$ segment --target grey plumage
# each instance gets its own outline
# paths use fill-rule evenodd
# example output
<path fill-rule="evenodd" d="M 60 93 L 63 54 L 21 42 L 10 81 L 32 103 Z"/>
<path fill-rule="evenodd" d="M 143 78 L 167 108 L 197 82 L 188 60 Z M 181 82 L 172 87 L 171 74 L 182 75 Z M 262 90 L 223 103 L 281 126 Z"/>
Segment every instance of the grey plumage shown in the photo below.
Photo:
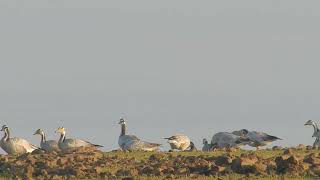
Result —
<path fill-rule="evenodd" d="M 314 131 L 312 137 L 315 137 L 316 139 L 314 143 L 313 142 L 313 146 L 320 146 L 320 131 L 318 127 L 317 123 L 311 120 L 309 120 L 303 125 L 308 126 L 313 126 Z"/>
<path fill-rule="evenodd" d="M 212 138 L 211 143 L 213 147 L 217 148 L 234 147 L 238 147 L 247 144 L 249 140 L 247 138 L 243 137 L 227 132 L 217 132 Z"/>
<path fill-rule="evenodd" d="M 210 151 L 212 150 L 212 145 L 208 143 L 207 139 L 204 138 L 203 140 L 203 144 L 202 151 L 207 151 L 205 152 Z"/>
<path fill-rule="evenodd" d="M 243 137 L 245 137 L 249 138 L 250 142 L 247 144 L 249 145 L 258 149 L 259 149 L 259 147 L 268 145 L 269 144 L 274 141 L 278 140 L 282 140 L 281 139 L 275 136 L 273 136 L 263 132 L 251 131 L 245 130 L 247 129 L 243 129 L 239 131 L 234 131 L 233 134 L 239 134 Z"/>
<path fill-rule="evenodd" d="M 121 118 L 119 122 L 119 123 L 121 126 L 121 133 L 118 140 L 119 147 L 123 150 L 128 151 L 140 150 L 145 151 L 154 151 L 158 150 L 161 145 L 161 144 L 156 143 L 152 143 L 140 140 L 137 136 L 133 135 L 127 135 L 126 132 L 126 123 L 124 119 L 125 118 Z"/>
<path fill-rule="evenodd" d="M 43 130 L 41 129 L 39 129 L 35 131 L 34 135 L 40 135 L 41 137 L 40 145 L 41 149 L 42 149 L 48 152 L 57 151 L 55 152 L 60 151 L 60 149 L 58 145 L 58 142 L 54 140 L 48 140 L 47 141 L 46 136 Z"/>
<path fill-rule="evenodd" d="M 10 137 L 10 133 L 9 128 L 5 125 L 3 125 L 1 131 L 4 131 L 5 136 L 1 139 L 0 144 L 0 146 L 6 153 L 11 154 L 20 154 L 29 153 L 39 148 L 34 145 L 28 142 L 27 140 L 20 138 L 15 137 L 13 138 Z"/>
<path fill-rule="evenodd" d="M 55 132 L 60 134 L 60 137 L 58 143 L 59 148 L 64 151 L 67 150 L 74 149 L 82 147 L 97 148 L 103 147 L 104 146 L 93 144 L 92 143 L 79 139 L 66 139 L 66 133 L 65 128 L 61 127 L 59 127 Z"/>

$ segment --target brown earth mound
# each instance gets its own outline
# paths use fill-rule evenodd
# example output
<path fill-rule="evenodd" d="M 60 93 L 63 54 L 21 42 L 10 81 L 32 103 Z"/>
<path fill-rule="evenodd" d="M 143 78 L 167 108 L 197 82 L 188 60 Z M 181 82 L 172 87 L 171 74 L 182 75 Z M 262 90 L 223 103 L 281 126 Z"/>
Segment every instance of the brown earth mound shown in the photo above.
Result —
<path fill-rule="evenodd" d="M 303 155 L 295 155 L 292 150 L 285 150 L 282 155 L 266 158 L 260 157 L 254 153 L 244 153 L 238 156 L 232 155 L 228 152 L 218 156 L 210 156 L 197 155 L 197 156 L 166 153 L 154 153 L 147 158 L 142 160 L 138 160 L 132 157 L 114 155 L 114 156 L 107 155 L 99 150 L 82 148 L 77 150 L 61 153 L 47 153 L 41 150 L 37 150 L 30 154 L 30 153 L 19 156 L 10 156 L 4 155 L 0 156 L 0 173 L 8 175 L 15 179 L 111 179 L 138 176 L 151 176 L 174 177 L 190 177 L 194 178 L 200 176 L 222 176 L 227 174 L 234 173 L 249 175 L 275 175 L 311 176 L 316 177 L 320 175 L 320 157 L 318 153 L 311 153 Z"/>

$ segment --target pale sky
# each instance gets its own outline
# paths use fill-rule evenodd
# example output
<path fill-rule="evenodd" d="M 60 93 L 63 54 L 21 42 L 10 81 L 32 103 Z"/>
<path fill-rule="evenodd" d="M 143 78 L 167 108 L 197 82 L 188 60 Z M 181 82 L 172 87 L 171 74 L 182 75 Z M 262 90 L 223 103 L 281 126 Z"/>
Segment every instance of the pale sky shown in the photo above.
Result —
<path fill-rule="evenodd" d="M 118 137 L 120 133 L 119 118 L 123 113 L 127 117 L 128 131 L 144 140 L 164 144 L 163 149 L 169 148 L 163 138 L 178 133 L 186 133 L 200 149 L 203 137 L 210 139 L 215 132 L 243 129 L 263 131 L 284 139 L 273 144 L 275 145 L 290 146 L 300 144 L 313 144 L 312 128 L 302 126 L 309 118 L 320 122 L 320 87 L 319 83 L 320 71 L 319 51 L 320 29 L 320 1 L 314 1 L 212 1 L 121 1 L 69 0 L 65 1 L 49 0 L 1 0 L 0 19 L 0 123 L 10 126 L 12 135 L 25 138 L 38 145 L 40 139 L 31 134 L 40 127 L 46 130 L 48 139 L 59 139 L 53 130 L 62 125 L 67 129 L 68 137 L 77 137 L 105 146 L 104 151 L 118 148 Z"/>

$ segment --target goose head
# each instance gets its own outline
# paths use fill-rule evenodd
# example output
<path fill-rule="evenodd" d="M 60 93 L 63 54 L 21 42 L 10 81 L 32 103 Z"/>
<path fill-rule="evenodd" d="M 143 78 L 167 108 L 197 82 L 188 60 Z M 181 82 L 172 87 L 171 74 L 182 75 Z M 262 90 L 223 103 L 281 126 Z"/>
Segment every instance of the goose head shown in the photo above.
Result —
<path fill-rule="evenodd" d="M 65 135 L 66 132 L 64 127 L 60 127 L 54 132 L 57 133 L 58 133 L 62 135 Z"/>
<path fill-rule="evenodd" d="M 203 139 L 203 143 L 204 145 L 208 144 L 208 142 L 206 138 Z"/>
<path fill-rule="evenodd" d="M 119 124 L 123 125 L 126 124 L 125 119 L 124 118 L 120 118 L 118 125 Z"/>
<path fill-rule="evenodd" d="M 35 131 L 33 135 L 43 135 L 44 133 L 45 132 L 41 129 L 39 129 Z"/>
<path fill-rule="evenodd" d="M 312 120 L 308 120 L 304 125 L 306 126 L 310 125 L 308 126 L 313 126 L 315 124 Z"/>
<path fill-rule="evenodd" d="M 9 128 L 5 125 L 3 125 L 0 131 L 4 131 L 8 129 Z"/>
<path fill-rule="evenodd" d="M 238 131 L 233 131 L 232 134 L 239 136 L 245 136 L 250 132 L 246 129 L 242 129 Z"/>

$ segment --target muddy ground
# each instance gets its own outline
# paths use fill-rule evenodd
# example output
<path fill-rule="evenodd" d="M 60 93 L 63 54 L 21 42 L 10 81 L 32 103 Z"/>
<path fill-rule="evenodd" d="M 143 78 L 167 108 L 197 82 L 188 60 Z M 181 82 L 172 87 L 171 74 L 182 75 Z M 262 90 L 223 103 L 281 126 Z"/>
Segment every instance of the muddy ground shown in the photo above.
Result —
<path fill-rule="evenodd" d="M 188 178 L 211 177 L 219 178 L 231 174 L 238 174 L 247 177 L 269 177 L 285 175 L 287 177 L 313 177 L 315 178 L 320 176 L 320 152 L 317 148 L 305 147 L 301 145 L 295 148 L 284 149 L 280 148 L 276 148 L 268 150 L 254 151 L 245 151 L 237 149 L 224 149 L 213 152 L 152 152 L 121 152 L 117 151 L 107 152 L 102 152 L 98 150 L 84 149 L 62 153 L 47 153 L 41 150 L 37 150 L 32 153 L 16 156 L 0 155 L 0 176 L 16 179 L 117 179 L 135 177 L 153 177 L 166 178 L 170 179 L 180 177 Z"/>

